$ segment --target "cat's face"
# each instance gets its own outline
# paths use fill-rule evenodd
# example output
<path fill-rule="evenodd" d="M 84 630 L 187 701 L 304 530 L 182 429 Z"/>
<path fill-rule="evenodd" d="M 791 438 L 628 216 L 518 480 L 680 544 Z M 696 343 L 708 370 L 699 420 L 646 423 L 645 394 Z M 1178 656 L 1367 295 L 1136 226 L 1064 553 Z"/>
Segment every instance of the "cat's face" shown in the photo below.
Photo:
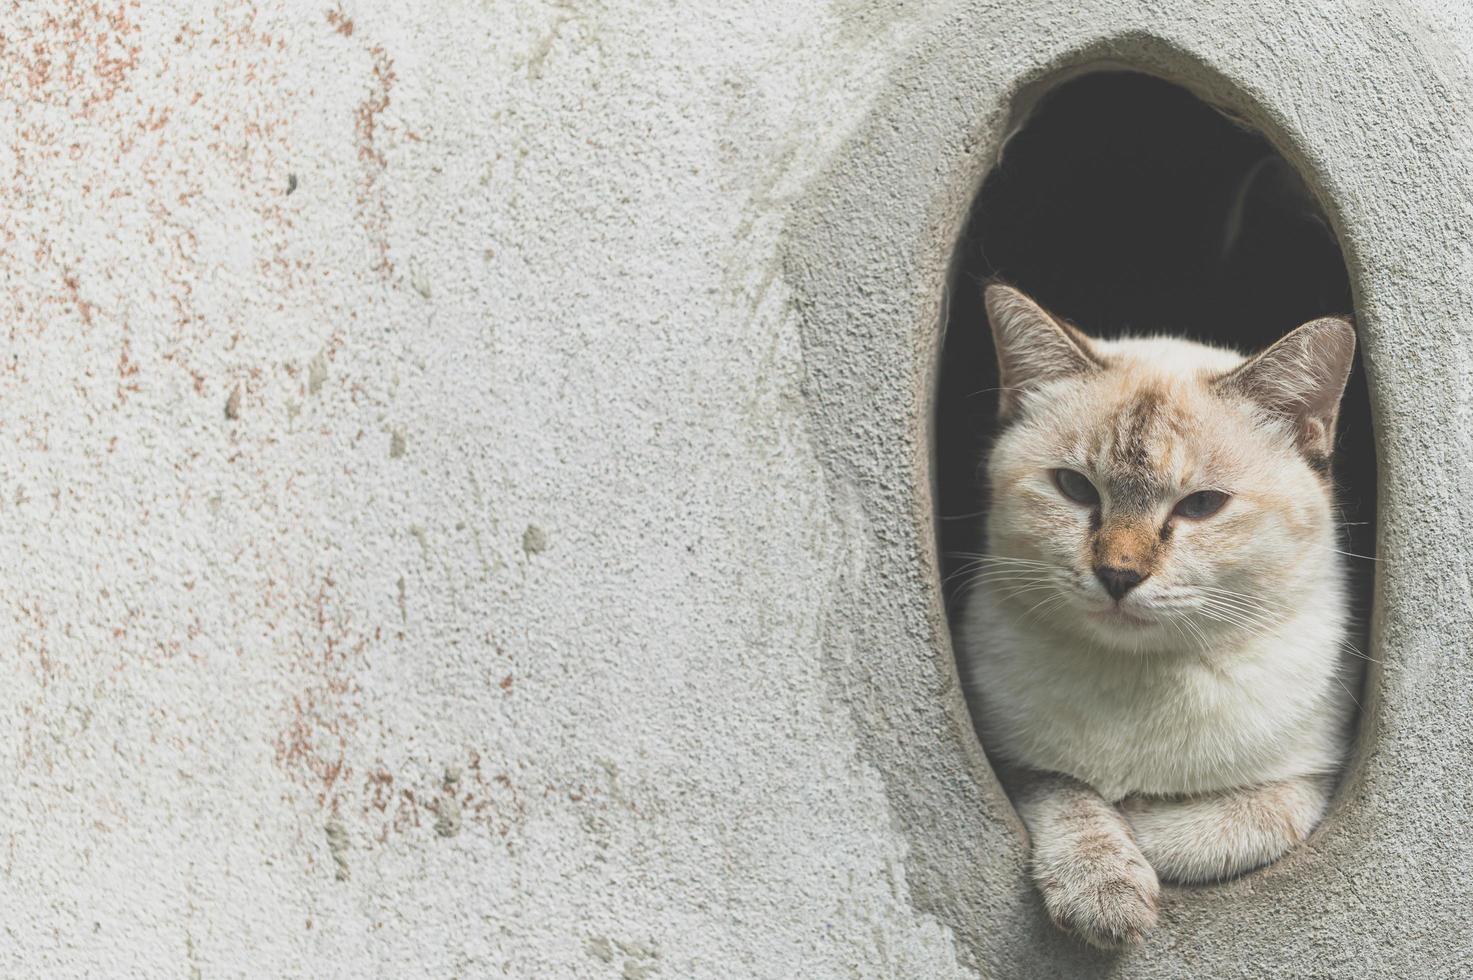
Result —
<path fill-rule="evenodd" d="M 1207 649 L 1223 633 L 1253 631 L 1285 617 L 1306 594 L 1333 579 L 1335 527 L 1327 469 L 1338 404 L 1353 353 L 1354 334 L 1340 319 L 1314 320 L 1251 361 L 1229 352 L 1176 339 L 1093 341 L 1055 320 L 1016 290 L 994 284 L 986 295 L 1002 368 L 1001 431 L 989 460 L 988 552 L 994 558 L 983 579 L 999 604 L 1042 629 L 1062 630 L 1109 647 L 1128 650 Z"/>

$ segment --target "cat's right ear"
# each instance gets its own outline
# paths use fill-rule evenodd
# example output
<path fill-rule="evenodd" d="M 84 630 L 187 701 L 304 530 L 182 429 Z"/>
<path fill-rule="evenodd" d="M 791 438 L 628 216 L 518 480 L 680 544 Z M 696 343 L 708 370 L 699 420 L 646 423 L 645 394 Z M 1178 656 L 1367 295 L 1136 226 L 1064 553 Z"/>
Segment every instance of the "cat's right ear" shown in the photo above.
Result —
<path fill-rule="evenodd" d="M 1056 319 L 1018 289 L 999 283 L 992 283 L 985 288 L 984 299 L 998 357 L 1000 380 L 999 416 L 1006 418 L 1016 412 L 1024 395 L 1030 390 L 1050 381 L 1096 371 L 1102 366 L 1087 337 L 1076 329 Z"/>

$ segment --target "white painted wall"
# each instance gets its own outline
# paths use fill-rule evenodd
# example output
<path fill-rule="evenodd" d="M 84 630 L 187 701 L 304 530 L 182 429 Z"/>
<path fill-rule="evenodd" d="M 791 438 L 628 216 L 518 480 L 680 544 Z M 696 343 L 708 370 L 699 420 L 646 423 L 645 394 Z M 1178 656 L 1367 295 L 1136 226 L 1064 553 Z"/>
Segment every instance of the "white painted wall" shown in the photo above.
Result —
<path fill-rule="evenodd" d="M 969 49 L 1021 76 L 1095 28 L 1165 23 L 1197 45 L 1226 30 L 1247 69 L 1272 73 L 1293 32 L 1255 39 L 1253 19 L 1294 5 L 1106 3 L 932 9 L 883 0 L 719 3 L 221 3 L 183 7 L 132 2 L 14 4 L 0 14 L 0 647 L 7 664 L 0 759 L 11 786 L 0 798 L 0 974 L 58 976 L 999 977 L 1055 939 L 1036 925 L 1006 809 L 955 731 L 942 772 L 979 808 L 919 827 L 884 753 L 861 681 L 908 663 L 853 639 L 845 603 L 915 528 L 835 479 L 834 412 L 814 386 L 822 366 L 795 263 L 794 214 L 820 204 L 874 121 L 904 103 L 943 105 L 945 85 L 910 90 L 933 52 Z M 1450 157 L 1467 145 L 1473 18 L 1429 7 L 1304 20 L 1310 33 L 1335 25 L 1387 55 L 1384 118 L 1397 117 L 1399 79 L 1431 66 L 1450 86 L 1440 130 L 1406 133 L 1406 152 Z M 955 700 L 943 684 L 897 691 L 883 738 L 901 740 Z M 937 883 L 949 833 L 1000 844 L 961 892 Z M 1436 889 L 1467 906 L 1469 853 L 1434 840 L 1394 840 L 1391 851 L 1454 855 Z M 1194 950 L 1170 917 L 1140 973 L 1186 971 Z M 872 615 L 926 606 L 925 575 L 866 602 Z M 1467 186 L 1431 188 L 1438 200 L 1451 238 L 1471 228 Z M 1404 889 L 1380 934 L 1412 941 L 1426 916 Z M 915 431 L 918 414 L 878 412 L 899 389 L 877 400 L 872 432 Z M 1445 787 L 1444 823 L 1467 830 L 1466 783 Z M 1434 461 L 1434 487 L 1468 474 L 1466 452 Z M 1468 337 L 1467 306 L 1437 311 Z M 1392 179 L 1359 193 L 1417 195 Z M 944 679 L 944 647 L 917 652 Z"/>

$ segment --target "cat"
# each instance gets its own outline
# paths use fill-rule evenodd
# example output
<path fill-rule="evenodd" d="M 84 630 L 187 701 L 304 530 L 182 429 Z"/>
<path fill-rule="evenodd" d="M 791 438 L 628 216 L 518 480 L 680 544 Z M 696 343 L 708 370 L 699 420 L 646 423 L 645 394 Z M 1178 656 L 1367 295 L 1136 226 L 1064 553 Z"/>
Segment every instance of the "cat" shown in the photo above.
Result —
<path fill-rule="evenodd" d="M 1253 358 L 1178 338 L 1094 340 L 1010 286 L 995 281 L 984 292 L 1000 366 L 999 429 L 984 472 L 990 495 L 983 548 L 960 614 L 958 635 L 964 679 L 982 741 L 1014 799 L 1031 839 L 1031 872 L 1054 923 L 1102 949 L 1138 943 L 1156 922 L 1160 881 L 1217 881 L 1273 861 L 1306 837 L 1321 818 L 1349 745 L 1357 679 L 1344 652 L 1349 617 L 1330 473 L 1338 409 L 1355 350 L 1355 332 L 1344 317 L 1308 321 Z"/>

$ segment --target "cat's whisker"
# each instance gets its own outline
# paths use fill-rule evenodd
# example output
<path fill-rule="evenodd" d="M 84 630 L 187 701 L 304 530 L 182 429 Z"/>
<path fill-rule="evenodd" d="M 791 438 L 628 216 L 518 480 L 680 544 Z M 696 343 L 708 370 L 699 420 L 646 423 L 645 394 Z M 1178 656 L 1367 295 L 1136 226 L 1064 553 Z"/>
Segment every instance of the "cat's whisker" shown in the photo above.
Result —
<path fill-rule="evenodd" d="M 1052 581 L 1055 577 L 1039 570 L 1025 571 L 1006 569 L 983 568 L 979 570 L 975 569 L 959 570 L 947 578 L 948 582 L 964 574 L 969 585 L 985 582 L 1014 580 L 1021 581 L 1045 580 Z"/>
<path fill-rule="evenodd" d="M 1002 564 L 974 559 L 959 566 L 950 573 L 948 578 L 964 573 L 981 571 L 986 572 L 1002 572 L 1017 573 L 1051 571 L 1053 569 L 1040 566 Z"/>
<path fill-rule="evenodd" d="M 1213 586 L 1199 585 L 1194 587 L 1197 591 L 1227 600 L 1233 600 L 1247 603 L 1254 607 L 1262 605 L 1278 608 L 1287 608 L 1287 604 L 1280 600 L 1270 596 L 1248 594 Z"/>
<path fill-rule="evenodd" d="M 1343 642 L 1342 644 L 1346 651 L 1352 654 L 1358 658 L 1367 662 L 1382 665 L 1383 661 L 1372 657 L 1360 651 L 1355 645 L 1348 642 Z"/>
<path fill-rule="evenodd" d="M 1055 594 L 1046 598 L 1023 613 L 1021 618 L 1025 620 L 1032 614 L 1049 604 L 1068 597 L 1068 592 L 1061 590 Z"/>
<path fill-rule="evenodd" d="M 1201 614 L 1209 618 L 1235 627 L 1256 637 L 1266 635 L 1270 628 L 1269 624 L 1246 617 L 1234 611 L 1210 604 L 1206 604 L 1199 610 Z"/>
<path fill-rule="evenodd" d="M 973 560 L 960 566 L 957 570 L 975 571 L 979 570 L 986 571 L 995 571 L 1013 573 L 1052 573 L 1056 570 L 1049 566 L 1015 565 Z"/>
<path fill-rule="evenodd" d="M 1288 607 L 1253 603 L 1242 600 L 1203 593 L 1200 598 L 1201 605 L 1225 610 L 1266 624 L 1271 624 L 1287 618 Z"/>
<path fill-rule="evenodd" d="M 970 578 L 956 586 L 959 592 L 971 592 L 978 589 L 984 588 L 991 592 L 996 593 L 1006 588 L 1017 586 L 1048 585 L 1056 584 L 1050 579 L 1017 579 L 1013 578 L 1001 579 Z"/>
<path fill-rule="evenodd" d="M 1055 585 L 1061 584 L 1052 575 L 1038 575 L 1026 576 L 1022 575 L 1002 576 L 990 576 L 984 575 L 978 577 L 978 582 L 985 582 L 995 590 L 999 590 L 1012 585 L 1050 584 Z"/>
<path fill-rule="evenodd" d="M 1277 622 L 1274 618 L 1264 614 L 1223 603 L 1209 603 L 1205 607 L 1230 616 L 1240 621 L 1258 626 L 1265 629 L 1273 627 Z"/>
<path fill-rule="evenodd" d="M 1247 628 L 1267 631 L 1278 625 L 1278 621 L 1268 617 L 1252 614 L 1236 608 L 1220 604 L 1206 603 L 1198 610 L 1205 614 L 1213 614 L 1220 620 L 1233 622 Z"/>
<path fill-rule="evenodd" d="M 1190 587 L 1200 591 L 1246 599 L 1258 599 L 1260 596 L 1253 594 L 1241 592 L 1217 586 L 1202 584 L 1198 584 Z"/>
<path fill-rule="evenodd" d="M 1047 576 L 1052 577 L 1055 573 L 1053 569 L 1029 567 L 1014 567 L 980 564 L 968 566 L 966 570 L 974 574 L 981 575 L 1004 576 L 1010 575 L 1025 576 Z"/>
<path fill-rule="evenodd" d="M 1219 605 L 1252 613 L 1258 613 L 1277 608 L 1282 604 L 1275 600 L 1266 600 L 1261 602 L 1255 597 L 1249 597 L 1236 593 L 1204 586 L 1195 586 L 1189 593 L 1191 598 L 1204 605 Z"/>
<path fill-rule="evenodd" d="M 988 565 L 972 566 L 972 574 L 983 576 L 1003 577 L 1012 576 L 1034 578 L 1034 577 L 1057 578 L 1057 569 L 1038 567 L 1015 567 Z"/>
<path fill-rule="evenodd" d="M 943 587 L 955 581 L 959 578 L 973 574 L 984 573 L 991 570 L 973 563 L 970 563 L 953 570 L 941 580 Z"/>
<path fill-rule="evenodd" d="M 1183 643 L 1190 645 L 1196 641 L 1188 633 L 1185 620 L 1180 618 L 1168 620 L 1168 623 L 1182 638 Z"/>
<path fill-rule="evenodd" d="M 1058 588 L 1051 583 L 1040 583 L 1035 585 L 1020 586 L 1016 591 L 1010 591 L 1006 593 L 1001 593 L 996 590 L 990 590 L 992 595 L 1004 601 L 1011 599 L 1026 592 L 1030 592 L 1048 588 Z"/>
<path fill-rule="evenodd" d="M 1213 611 L 1241 622 L 1253 624 L 1266 628 L 1274 625 L 1274 620 L 1266 614 L 1221 602 L 1209 601 L 1203 604 L 1203 609 Z"/>
<path fill-rule="evenodd" d="M 965 396 L 968 399 L 984 394 L 1005 391 L 1022 391 L 1026 389 L 1016 386 L 996 386 L 998 387 L 986 388 L 975 391 Z"/>
<path fill-rule="evenodd" d="M 1050 588 L 1049 586 L 1034 586 L 1011 592 L 1002 598 L 1009 600 L 1017 599 L 1026 594 L 1039 591 L 1043 589 Z"/>
<path fill-rule="evenodd" d="M 1382 561 L 1380 557 L 1359 554 L 1336 548 L 1320 545 L 1306 543 L 1302 546 L 1319 550 L 1331 552 L 1353 558 L 1367 561 L 1378 562 Z"/>
<path fill-rule="evenodd" d="M 1024 585 L 1036 584 L 1036 582 L 1053 582 L 1053 575 L 1023 575 L 1017 572 L 989 572 L 983 569 L 982 572 L 973 572 L 966 577 L 966 588 L 974 588 L 980 585 L 992 585 L 996 587 L 1015 584 Z"/>
<path fill-rule="evenodd" d="M 1045 561 L 986 553 L 959 551 L 947 552 L 949 557 L 960 558 L 1001 563 L 1036 565 L 1051 567 L 1056 567 L 1055 563 Z"/>
<path fill-rule="evenodd" d="M 1356 705 L 1358 709 L 1362 709 L 1363 707 L 1360 701 L 1340 679 L 1339 677 L 1332 674 L 1331 676 L 1347 695 Z"/>
<path fill-rule="evenodd" d="M 1054 576 L 1050 573 L 1039 569 L 1000 569 L 988 567 L 966 569 L 966 578 L 972 582 L 988 581 L 1029 580 L 1053 580 Z"/>
<path fill-rule="evenodd" d="M 1227 623 L 1245 629 L 1261 629 L 1262 625 L 1255 620 L 1249 619 L 1221 606 L 1204 606 L 1197 611 L 1205 616 L 1223 623 Z"/>
<path fill-rule="evenodd" d="M 1207 619 L 1217 624 L 1216 629 L 1220 630 L 1224 626 L 1230 627 L 1255 639 L 1261 634 L 1252 624 L 1243 623 L 1212 614 L 1207 614 Z"/>
<path fill-rule="evenodd" d="M 1275 614 L 1286 611 L 1287 607 L 1273 599 L 1260 602 L 1256 599 L 1250 600 L 1230 595 L 1220 595 L 1203 588 L 1202 593 L 1205 604 L 1232 610 L 1247 617 L 1261 621 L 1266 625 L 1272 624 L 1276 618 Z"/>
<path fill-rule="evenodd" d="M 1174 621 L 1180 623 L 1183 627 L 1184 631 L 1189 631 L 1196 639 L 1198 643 L 1198 652 L 1204 652 L 1211 644 L 1205 634 L 1197 624 L 1186 618 L 1180 618 Z"/>
<path fill-rule="evenodd" d="M 985 587 L 990 591 L 995 593 L 1010 586 L 1040 586 L 1045 585 L 1058 586 L 1052 577 L 1023 577 L 1019 576 L 991 577 L 984 574 L 969 578 L 956 588 L 957 594 L 967 594 L 976 589 Z"/>

